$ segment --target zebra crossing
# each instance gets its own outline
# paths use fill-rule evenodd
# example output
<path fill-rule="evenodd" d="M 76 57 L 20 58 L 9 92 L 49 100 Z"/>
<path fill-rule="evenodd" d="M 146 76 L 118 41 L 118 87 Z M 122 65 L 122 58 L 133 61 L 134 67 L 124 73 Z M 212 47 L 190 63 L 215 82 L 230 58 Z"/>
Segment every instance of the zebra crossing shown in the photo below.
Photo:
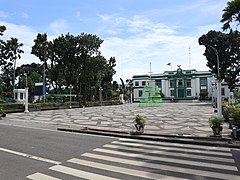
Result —
<path fill-rule="evenodd" d="M 183 144 L 162 142 L 146 141 L 134 139 L 121 138 L 103 146 L 70 159 L 65 162 L 51 166 L 47 171 L 41 172 L 37 172 L 26 177 L 27 179 L 40 180 L 46 179 L 53 180 L 65 179 L 60 176 L 63 175 L 68 179 L 102 179 L 106 180 L 119 179 L 170 179 L 223 179 L 227 180 L 232 179 L 240 179 L 240 174 L 233 158 L 230 148 L 216 147 L 196 145 Z"/>

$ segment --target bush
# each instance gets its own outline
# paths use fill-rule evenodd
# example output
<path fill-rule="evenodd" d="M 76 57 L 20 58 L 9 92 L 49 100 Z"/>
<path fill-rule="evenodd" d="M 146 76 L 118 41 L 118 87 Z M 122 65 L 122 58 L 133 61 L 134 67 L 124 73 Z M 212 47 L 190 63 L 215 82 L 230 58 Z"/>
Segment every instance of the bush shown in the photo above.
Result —
<path fill-rule="evenodd" d="M 143 125 L 144 126 L 146 122 L 146 121 L 143 117 L 138 114 L 135 118 L 135 120 L 133 122 L 137 124 Z"/>
<path fill-rule="evenodd" d="M 235 108 L 240 108 L 240 103 L 236 104 L 235 103 Z"/>
<path fill-rule="evenodd" d="M 224 121 L 224 118 L 220 117 L 213 116 L 211 117 L 210 117 L 208 121 L 211 128 L 212 127 L 218 127 L 222 125 L 223 125 Z"/>
<path fill-rule="evenodd" d="M 0 103 L 6 103 L 6 101 L 2 99 L 0 99 Z"/>
<path fill-rule="evenodd" d="M 232 111 L 231 116 L 235 122 L 240 122 L 240 108 L 235 108 L 233 112 Z"/>
<path fill-rule="evenodd" d="M 207 99 L 208 95 L 208 92 L 206 91 L 201 91 L 199 95 L 200 97 L 200 99 Z"/>

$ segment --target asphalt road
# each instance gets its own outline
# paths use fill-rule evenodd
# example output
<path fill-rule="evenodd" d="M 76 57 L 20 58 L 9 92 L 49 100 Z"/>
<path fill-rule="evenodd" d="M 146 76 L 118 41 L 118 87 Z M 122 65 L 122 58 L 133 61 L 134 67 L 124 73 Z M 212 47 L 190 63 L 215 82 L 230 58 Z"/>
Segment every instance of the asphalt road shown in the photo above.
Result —
<path fill-rule="evenodd" d="M 208 146 L 162 142 L 148 141 L 144 140 L 121 138 L 115 138 L 99 136 L 69 133 L 40 129 L 0 125 L 0 180 L 23 180 L 21 179 L 43 180 L 47 179 L 52 180 L 67 179 L 65 180 L 80 179 L 127 179 L 131 180 L 136 179 L 205 179 L 209 180 L 218 179 L 240 179 L 239 164 L 240 154 L 240 150 L 221 147 Z"/>
<path fill-rule="evenodd" d="M 95 148 L 101 146 L 114 140 L 114 138 L 110 138 L 104 137 L 79 134 L 66 133 L 54 131 L 26 128 L 10 126 L 0 125 L 0 180 L 12 180 L 25 179 L 26 175 L 32 174 L 38 171 L 44 171 L 54 164 L 39 160 L 32 159 L 31 155 L 37 158 L 42 158 L 59 162 L 64 162 L 70 158 L 78 156 Z M 17 154 L 15 153 L 24 153 L 22 154 Z M 15 152 L 9 152 L 10 150 Z"/>

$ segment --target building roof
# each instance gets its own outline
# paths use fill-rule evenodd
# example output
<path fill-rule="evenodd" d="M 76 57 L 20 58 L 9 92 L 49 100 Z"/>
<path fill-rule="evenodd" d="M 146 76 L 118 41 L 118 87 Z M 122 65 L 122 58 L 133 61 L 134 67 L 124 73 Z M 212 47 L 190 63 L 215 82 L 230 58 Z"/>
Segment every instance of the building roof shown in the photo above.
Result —
<path fill-rule="evenodd" d="M 212 76 L 212 73 L 209 71 L 196 71 L 196 69 L 193 69 L 183 70 L 179 67 L 177 70 L 171 71 L 164 71 L 164 73 L 151 74 L 151 78 L 156 79 L 161 78 L 165 78 L 165 77 L 169 78 L 180 77 L 187 77 L 204 76 Z M 143 79 L 148 79 L 150 78 L 150 74 L 146 74 L 142 75 L 135 75 L 134 74 L 133 79 L 140 79 L 145 80 Z"/>

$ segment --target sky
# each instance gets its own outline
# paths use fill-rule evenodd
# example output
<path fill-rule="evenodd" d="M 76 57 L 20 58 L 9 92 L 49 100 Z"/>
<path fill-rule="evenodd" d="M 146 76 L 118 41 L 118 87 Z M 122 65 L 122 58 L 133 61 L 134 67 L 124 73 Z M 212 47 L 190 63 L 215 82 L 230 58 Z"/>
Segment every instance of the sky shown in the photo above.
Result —
<path fill-rule="evenodd" d="M 114 80 L 119 81 L 121 77 L 124 80 L 131 79 L 133 75 L 139 75 L 152 73 L 155 74 L 177 69 L 177 65 L 181 65 L 181 69 L 195 69 L 198 71 L 208 71 L 207 63 L 206 59 L 203 55 L 205 47 L 198 44 L 198 38 L 205 34 L 211 30 L 221 31 L 222 24 L 220 22 L 223 11 L 227 4 L 227 0 L 47 0 L 0 0 L 0 25 L 4 25 L 8 28 L 4 33 L 3 39 L 8 39 L 12 37 L 18 38 L 19 42 L 24 44 L 23 48 L 24 52 L 21 59 L 16 62 L 19 67 L 21 64 L 40 63 L 39 59 L 30 53 L 33 42 L 38 33 L 47 33 L 49 41 L 61 35 L 69 33 L 76 36 L 82 33 L 87 33 L 96 35 L 104 41 L 101 46 L 100 51 L 105 58 L 116 57 L 116 65 L 115 69 L 117 72 L 114 76 Z M 171 66 L 166 65 L 171 62 Z"/>

